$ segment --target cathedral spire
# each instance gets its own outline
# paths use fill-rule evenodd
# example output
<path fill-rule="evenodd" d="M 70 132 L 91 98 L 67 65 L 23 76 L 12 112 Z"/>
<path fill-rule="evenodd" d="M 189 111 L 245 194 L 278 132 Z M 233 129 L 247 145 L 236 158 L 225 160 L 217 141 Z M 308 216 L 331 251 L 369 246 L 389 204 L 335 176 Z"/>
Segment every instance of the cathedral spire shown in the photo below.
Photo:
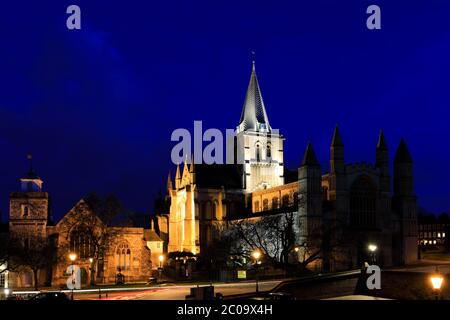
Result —
<path fill-rule="evenodd" d="M 260 89 L 256 74 L 255 66 L 255 62 L 253 59 L 252 64 L 252 71 L 246 95 L 242 111 L 241 116 L 237 130 L 239 132 L 248 130 L 252 130 L 262 132 L 271 132 L 271 129 L 265 108 Z"/>
<path fill-rule="evenodd" d="M 386 143 L 384 135 L 382 129 L 380 131 L 378 140 L 377 145 L 377 149 L 380 149 L 387 150 L 387 143 Z"/>
<path fill-rule="evenodd" d="M 171 191 L 173 188 L 171 177 L 171 174 L 169 170 L 167 181 L 167 191 Z"/>
<path fill-rule="evenodd" d="M 339 132 L 338 124 L 337 126 L 336 124 L 334 131 L 332 139 L 332 141 L 331 145 L 334 146 L 343 146 L 343 144 L 341 136 Z"/>
<path fill-rule="evenodd" d="M 397 163 L 412 163 L 412 158 L 405 141 L 402 137 L 399 145 L 400 146 L 398 146 L 394 162 Z"/>
<path fill-rule="evenodd" d="M 179 164 L 177 164 L 175 180 L 175 186 L 178 190 L 179 186 L 180 188 L 181 180 L 180 168 Z"/>
<path fill-rule="evenodd" d="M 319 165 L 318 161 L 312 146 L 311 142 L 308 142 L 308 144 L 306 150 L 304 154 L 303 160 L 301 164 L 301 166 L 315 166 Z"/>

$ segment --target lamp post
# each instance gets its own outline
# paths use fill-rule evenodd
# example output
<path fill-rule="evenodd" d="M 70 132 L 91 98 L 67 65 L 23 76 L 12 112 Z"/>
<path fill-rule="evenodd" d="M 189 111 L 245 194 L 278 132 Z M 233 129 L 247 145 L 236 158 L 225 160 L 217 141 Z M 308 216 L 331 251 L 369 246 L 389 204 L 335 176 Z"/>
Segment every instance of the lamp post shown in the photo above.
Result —
<path fill-rule="evenodd" d="M 373 244 L 369 244 L 368 247 L 368 249 L 370 253 L 370 261 L 371 259 L 370 264 L 373 265 L 376 261 L 376 254 L 377 246 Z"/>
<path fill-rule="evenodd" d="M 162 264 L 163 266 L 164 257 L 163 255 L 159 255 L 159 266 L 158 270 L 159 274 L 159 279 L 163 278 L 162 277 L 162 273 L 163 269 Z"/>
<path fill-rule="evenodd" d="M 256 289 L 256 293 L 260 292 L 259 291 L 258 274 L 258 267 L 259 261 L 261 254 L 258 250 L 256 250 L 252 252 L 252 255 L 255 260 L 255 271 Z"/>
<path fill-rule="evenodd" d="M 443 277 L 439 272 L 439 271 L 437 266 L 436 269 L 435 274 L 432 275 L 430 279 L 435 295 L 435 300 L 439 300 L 440 296 L 441 287 L 443 283 L 444 278 Z"/>
<path fill-rule="evenodd" d="M 94 284 L 94 274 L 95 270 L 94 269 L 94 260 L 91 256 L 91 258 L 89 258 L 90 266 L 89 268 L 90 272 L 90 285 L 93 286 Z"/>
<path fill-rule="evenodd" d="M 74 270 L 74 261 L 76 260 L 77 256 L 75 253 L 70 253 L 69 256 L 69 258 L 71 262 L 71 269 L 72 285 L 71 296 L 71 300 L 75 299 L 74 298 L 74 289 L 75 285 Z"/>

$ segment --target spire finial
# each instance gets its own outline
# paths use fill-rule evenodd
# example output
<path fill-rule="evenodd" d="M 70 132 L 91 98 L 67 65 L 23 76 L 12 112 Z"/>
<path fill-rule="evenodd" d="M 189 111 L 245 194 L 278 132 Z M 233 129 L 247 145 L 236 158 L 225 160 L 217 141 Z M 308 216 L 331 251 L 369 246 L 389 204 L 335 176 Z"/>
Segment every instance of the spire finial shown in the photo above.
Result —
<path fill-rule="evenodd" d="M 254 50 L 251 51 L 252 57 L 252 70 L 255 71 L 255 64 L 256 58 L 256 54 Z"/>

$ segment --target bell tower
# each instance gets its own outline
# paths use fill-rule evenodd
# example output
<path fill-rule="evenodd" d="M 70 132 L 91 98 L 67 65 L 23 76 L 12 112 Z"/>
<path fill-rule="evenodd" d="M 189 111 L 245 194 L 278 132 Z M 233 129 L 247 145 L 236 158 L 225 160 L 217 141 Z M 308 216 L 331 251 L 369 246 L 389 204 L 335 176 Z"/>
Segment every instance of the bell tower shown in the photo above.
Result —
<path fill-rule="evenodd" d="M 252 192 L 256 190 L 278 186 L 284 183 L 283 142 L 284 138 L 276 129 L 272 129 L 269 122 L 258 81 L 255 68 L 255 62 L 253 61 L 252 71 L 243 107 L 239 124 L 236 130 L 236 154 L 237 162 L 244 165 L 243 183 L 245 192 Z"/>
<path fill-rule="evenodd" d="M 9 226 L 10 234 L 14 237 L 31 240 L 32 239 L 44 239 L 46 236 L 46 228 L 49 217 L 49 200 L 48 193 L 43 191 L 43 182 L 33 169 L 32 162 L 32 156 L 28 154 L 29 166 L 29 171 L 20 180 L 20 191 L 10 193 Z"/>

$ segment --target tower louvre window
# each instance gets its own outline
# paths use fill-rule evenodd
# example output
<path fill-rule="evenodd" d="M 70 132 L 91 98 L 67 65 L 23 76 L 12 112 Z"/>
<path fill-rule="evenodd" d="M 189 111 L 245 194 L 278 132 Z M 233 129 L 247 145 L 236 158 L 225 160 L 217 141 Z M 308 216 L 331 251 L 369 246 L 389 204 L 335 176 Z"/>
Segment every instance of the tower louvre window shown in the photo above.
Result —
<path fill-rule="evenodd" d="M 271 159 L 272 156 L 271 153 L 272 155 L 271 151 L 271 147 L 270 142 L 268 145 L 267 143 L 266 153 L 266 157 L 269 159 Z"/>
<path fill-rule="evenodd" d="M 27 205 L 23 205 L 22 208 L 22 216 L 24 217 L 28 217 L 29 215 L 29 206 Z"/>

